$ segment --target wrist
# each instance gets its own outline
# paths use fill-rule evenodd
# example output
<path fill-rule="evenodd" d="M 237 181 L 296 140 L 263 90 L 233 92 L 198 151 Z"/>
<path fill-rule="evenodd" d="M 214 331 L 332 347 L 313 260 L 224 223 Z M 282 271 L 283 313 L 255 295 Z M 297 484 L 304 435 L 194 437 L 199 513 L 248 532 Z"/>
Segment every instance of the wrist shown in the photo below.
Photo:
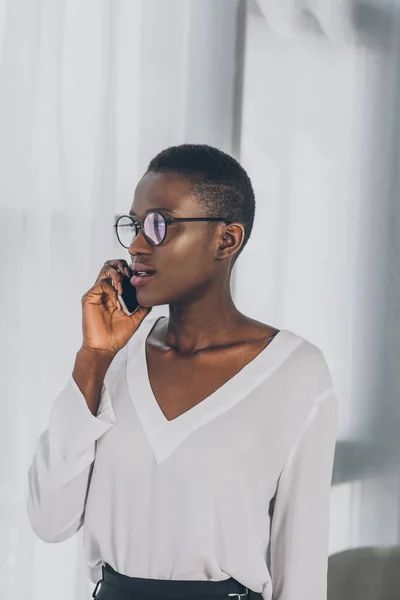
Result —
<path fill-rule="evenodd" d="M 76 356 L 75 366 L 84 371 L 88 375 L 104 375 L 114 359 L 116 354 L 112 352 L 95 349 L 82 345 Z"/>
<path fill-rule="evenodd" d="M 95 348 L 88 347 L 83 343 L 80 349 L 79 348 L 78 354 L 86 355 L 88 357 L 95 359 L 113 360 L 117 354 L 111 351 Z"/>

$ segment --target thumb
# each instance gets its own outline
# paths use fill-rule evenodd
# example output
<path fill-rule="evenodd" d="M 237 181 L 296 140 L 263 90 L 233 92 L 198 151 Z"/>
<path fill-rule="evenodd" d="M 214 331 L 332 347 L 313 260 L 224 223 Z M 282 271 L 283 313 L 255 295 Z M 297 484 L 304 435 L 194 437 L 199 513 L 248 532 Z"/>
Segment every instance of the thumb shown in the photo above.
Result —
<path fill-rule="evenodd" d="M 133 314 L 128 317 L 133 321 L 136 330 L 139 327 L 148 314 L 152 311 L 152 307 L 146 307 L 140 306 Z"/>

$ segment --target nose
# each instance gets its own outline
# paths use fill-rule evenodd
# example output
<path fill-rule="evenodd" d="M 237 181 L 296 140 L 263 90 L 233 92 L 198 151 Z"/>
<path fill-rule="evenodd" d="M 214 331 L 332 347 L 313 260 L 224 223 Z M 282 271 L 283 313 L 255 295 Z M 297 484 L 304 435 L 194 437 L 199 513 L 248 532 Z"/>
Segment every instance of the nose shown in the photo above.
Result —
<path fill-rule="evenodd" d="M 132 241 L 129 247 L 128 251 L 131 256 L 140 255 L 151 254 L 152 250 L 152 246 L 148 242 L 144 236 L 142 228 Z"/>

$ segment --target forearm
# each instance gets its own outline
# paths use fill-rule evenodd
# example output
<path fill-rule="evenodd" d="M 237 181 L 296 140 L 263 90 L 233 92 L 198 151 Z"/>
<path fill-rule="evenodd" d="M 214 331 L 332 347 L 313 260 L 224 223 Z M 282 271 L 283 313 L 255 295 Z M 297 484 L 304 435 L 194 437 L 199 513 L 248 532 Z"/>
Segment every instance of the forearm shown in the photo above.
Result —
<path fill-rule="evenodd" d="M 77 354 L 72 375 L 76 383 L 81 391 L 92 414 L 96 416 L 100 400 L 101 391 L 105 376 L 108 369 L 115 356 L 111 354 L 94 351 L 81 347 Z"/>
<path fill-rule="evenodd" d="M 116 422 L 110 397 L 106 388 L 103 395 L 105 408 L 97 418 L 98 408 L 104 376 L 113 357 L 100 356 L 82 348 L 77 354 L 74 371 L 67 384 L 53 403 L 49 418 L 49 426 L 39 438 L 31 465 L 29 469 L 27 505 L 28 513 L 33 530 L 43 540 L 49 542 L 58 542 L 69 538 L 79 530 L 83 522 L 87 491 L 90 480 L 91 466 L 95 458 L 96 443 Z M 85 406 L 85 400 L 90 411 Z"/>

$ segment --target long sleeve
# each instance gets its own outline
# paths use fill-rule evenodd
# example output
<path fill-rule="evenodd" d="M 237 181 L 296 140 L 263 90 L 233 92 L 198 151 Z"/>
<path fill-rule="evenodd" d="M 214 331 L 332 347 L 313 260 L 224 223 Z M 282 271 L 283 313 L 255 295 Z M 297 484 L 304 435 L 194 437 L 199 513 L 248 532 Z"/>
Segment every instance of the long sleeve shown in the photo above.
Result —
<path fill-rule="evenodd" d="M 81 527 L 83 523 L 86 499 L 93 464 L 95 457 L 95 442 L 115 424 L 116 420 L 109 394 L 105 384 L 102 387 L 100 402 L 96 417 L 91 413 L 79 388 L 72 376 L 52 407 L 49 419 L 49 426 L 39 438 L 28 476 L 27 512 L 33 531 L 45 542 L 60 542 L 74 535 Z"/>
<path fill-rule="evenodd" d="M 270 550 L 271 572 L 273 587 L 273 600 L 326 600 L 329 523 L 330 490 L 337 429 L 338 414 L 337 401 L 330 389 L 318 397 L 301 434 L 291 452 L 279 480 L 272 517 Z"/>

